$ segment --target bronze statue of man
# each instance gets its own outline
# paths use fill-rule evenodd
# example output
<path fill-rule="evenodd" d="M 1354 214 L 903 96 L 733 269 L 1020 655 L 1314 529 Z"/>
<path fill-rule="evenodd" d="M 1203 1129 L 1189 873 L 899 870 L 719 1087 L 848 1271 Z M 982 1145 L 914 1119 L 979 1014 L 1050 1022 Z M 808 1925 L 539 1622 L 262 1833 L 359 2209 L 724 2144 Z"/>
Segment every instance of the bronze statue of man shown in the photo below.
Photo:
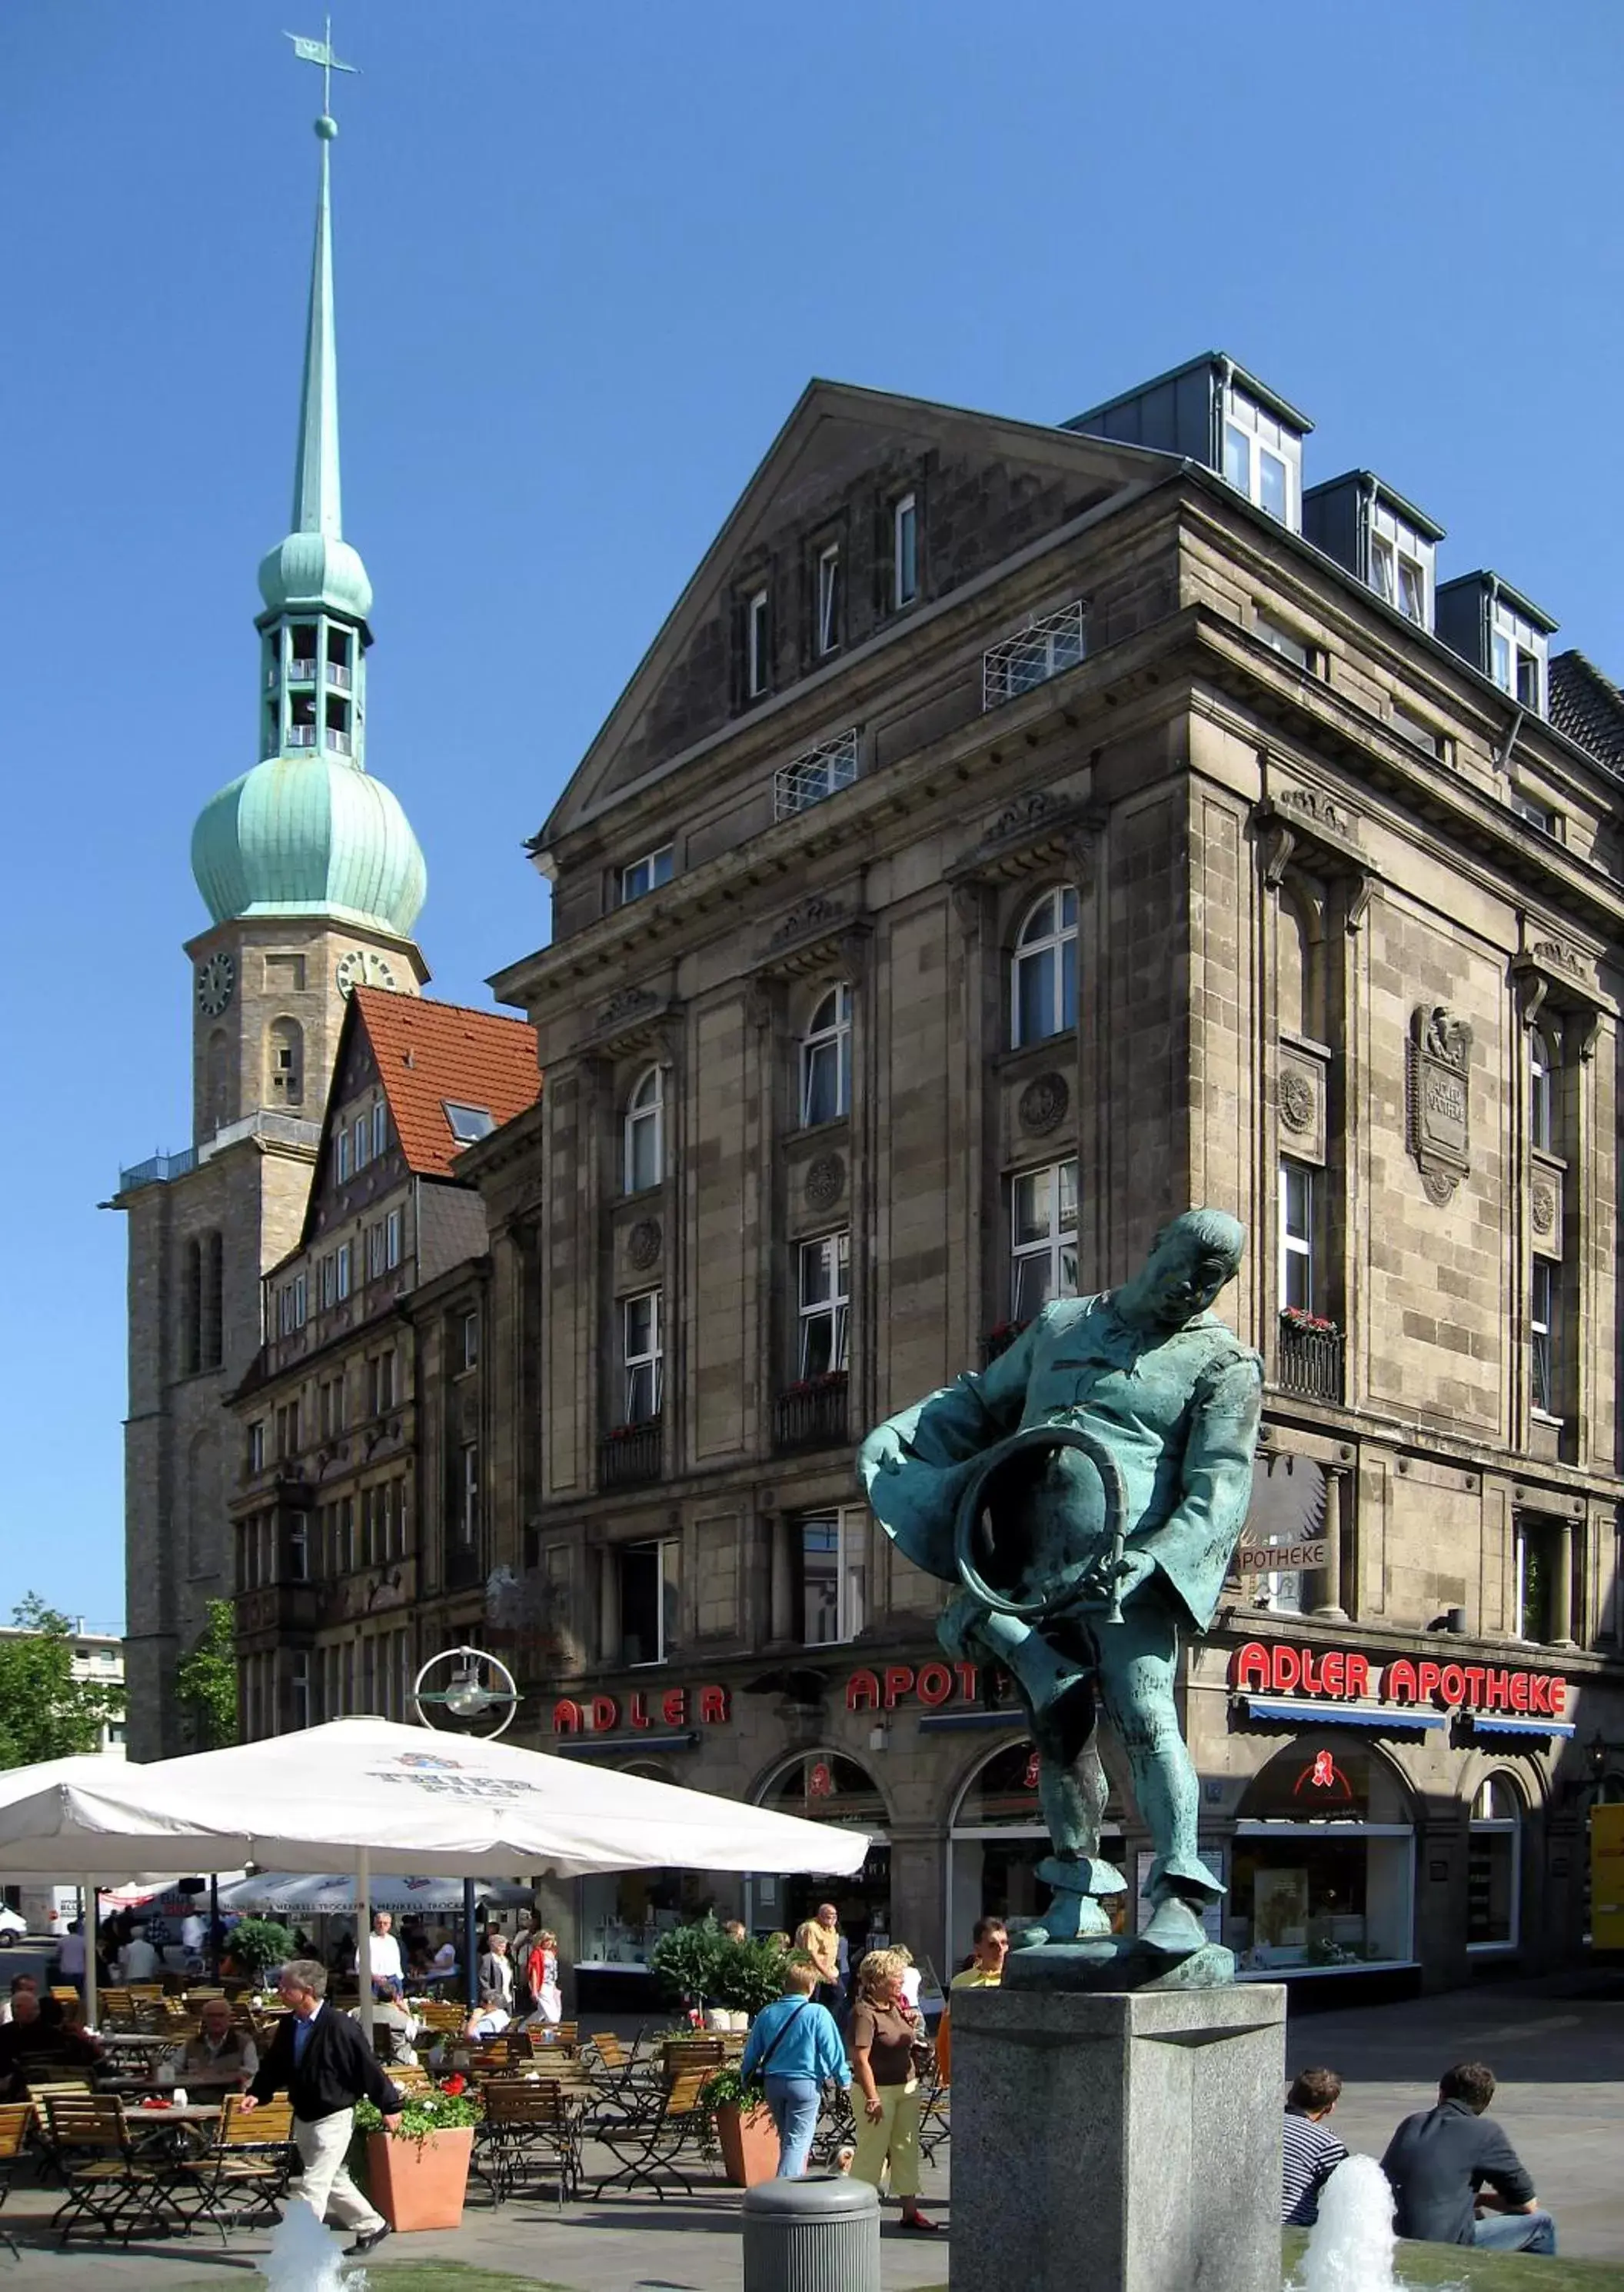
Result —
<path fill-rule="evenodd" d="M 1114 1948 L 1101 1898 L 1126 1892 L 1127 1879 L 1097 1854 L 1106 1788 L 1095 1742 L 1097 1710 L 1120 1742 L 1155 1852 L 1146 1889 L 1152 1912 L 1136 1949 L 1170 1965 L 1206 1946 L 1200 1912 L 1225 1892 L 1197 1851 L 1198 1787 L 1174 1700 L 1180 1634 L 1209 1628 L 1249 1505 L 1261 1395 L 1261 1363 L 1209 1309 L 1240 1265 L 1245 1230 L 1225 1212 L 1191 1208 L 1160 1231 L 1144 1267 L 1113 1292 L 1049 1303 L 1001 1357 L 881 1424 L 864 1442 L 858 1463 L 874 1511 L 899 1548 L 920 1567 L 960 1586 L 937 1629 L 955 1658 L 1003 1665 L 1026 1708 L 1039 1756 L 1039 1792 L 1054 1852 L 1039 1868 L 1054 1897 L 1033 1943 L 1071 1945 L 1066 1956 L 1109 1958 Z"/>

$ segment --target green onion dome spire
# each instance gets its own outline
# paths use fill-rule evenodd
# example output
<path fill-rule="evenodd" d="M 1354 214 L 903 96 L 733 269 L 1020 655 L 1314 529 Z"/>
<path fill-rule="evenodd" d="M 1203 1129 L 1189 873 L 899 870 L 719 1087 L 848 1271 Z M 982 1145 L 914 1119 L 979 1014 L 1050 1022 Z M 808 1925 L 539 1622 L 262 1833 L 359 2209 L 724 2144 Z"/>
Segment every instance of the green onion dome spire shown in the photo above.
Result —
<path fill-rule="evenodd" d="M 342 538 L 329 157 L 337 125 L 326 113 L 316 123 L 321 165 L 294 480 L 293 529 L 261 565 L 262 663 L 259 763 L 211 800 L 196 823 L 191 852 L 193 875 L 215 922 L 252 916 L 325 916 L 408 938 L 427 892 L 424 858 L 398 802 L 365 767 L 366 683 L 372 590 L 358 553 Z"/>

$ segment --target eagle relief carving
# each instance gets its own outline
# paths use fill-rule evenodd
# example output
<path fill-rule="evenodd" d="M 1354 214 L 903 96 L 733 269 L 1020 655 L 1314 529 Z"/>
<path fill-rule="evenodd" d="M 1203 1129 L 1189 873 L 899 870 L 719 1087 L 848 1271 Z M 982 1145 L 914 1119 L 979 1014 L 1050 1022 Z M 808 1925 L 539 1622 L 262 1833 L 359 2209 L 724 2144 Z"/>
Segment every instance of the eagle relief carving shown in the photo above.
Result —
<path fill-rule="evenodd" d="M 1469 1085 L 1472 1031 L 1469 1025 L 1443 1005 L 1422 1004 L 1412 1010 L 1406 1063 L 1408 1144 L 1420 1171 L 1427 1198 L 1440 1207 L 1451 1200 L 1459 1179 L 1470 1170 Z"/>

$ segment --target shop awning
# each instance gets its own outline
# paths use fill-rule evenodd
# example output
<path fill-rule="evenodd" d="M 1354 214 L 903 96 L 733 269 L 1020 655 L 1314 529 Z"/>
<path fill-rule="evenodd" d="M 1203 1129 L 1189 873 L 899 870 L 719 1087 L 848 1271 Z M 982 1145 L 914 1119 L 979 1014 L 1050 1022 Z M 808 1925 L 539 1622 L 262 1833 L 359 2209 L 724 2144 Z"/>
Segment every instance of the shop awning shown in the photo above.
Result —
<path fill-rule="evenodd" d="M 1274 1699 L 1247 1693 L 1238 1698 L 1252 1718 L 1285 1720 L 1296 1724 L 1307 1723 L 1320 1726 L 1350 1726 L 1394 1731 L 1442 1729 L 1447 1725 L 1447 1715 L 1411 1707 L 1398 1707 L 1324 1703 L 1301 1699 Z"/>
<path fill-rule="evenodd" d="M 1572 1738 L 1577 1731 L 1573 1723 L 1542 1718 L 1505 1717 L 1474 1713 L 1471 1716 L 1473 1732 L 1523 1735 L 1544 1738 Z"/>

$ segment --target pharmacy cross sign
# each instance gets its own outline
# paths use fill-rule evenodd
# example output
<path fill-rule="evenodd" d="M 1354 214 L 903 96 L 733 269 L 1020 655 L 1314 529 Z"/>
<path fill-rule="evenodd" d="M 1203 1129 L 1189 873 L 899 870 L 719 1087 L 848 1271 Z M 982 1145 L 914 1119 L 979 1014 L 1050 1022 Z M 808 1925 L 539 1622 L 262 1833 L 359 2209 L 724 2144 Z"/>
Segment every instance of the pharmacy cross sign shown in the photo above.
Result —
<path fill-rule="evenodd" d="M 323 115 L 331 112 L 330 82 L 333 71 L 358 76 L 358 69 L 340 61 L 334 52 L 331 41 L 331 19 L 327 16 L 324 38 L 317 39 L 284 32 L 292 44 L 297 59 L 319 66 L 324 74 Z"/>

